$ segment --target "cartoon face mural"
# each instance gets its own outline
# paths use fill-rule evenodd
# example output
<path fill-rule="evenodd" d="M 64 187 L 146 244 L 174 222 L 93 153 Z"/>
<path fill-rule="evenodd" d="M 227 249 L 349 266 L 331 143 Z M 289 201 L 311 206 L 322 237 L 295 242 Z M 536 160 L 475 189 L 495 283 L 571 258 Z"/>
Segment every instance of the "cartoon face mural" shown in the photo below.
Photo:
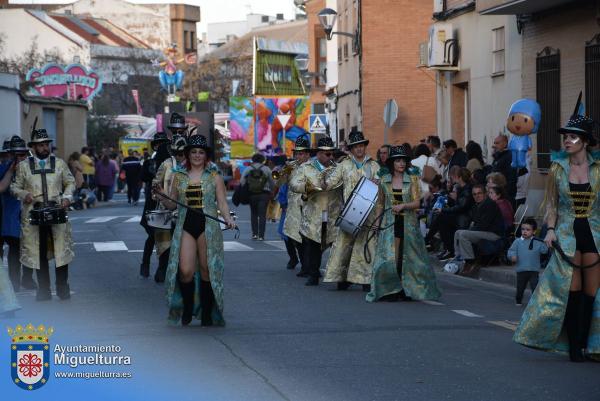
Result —
<path fill-rule="evenodd" d="M 506 126 L 508 130 L 514 135 L 511 139 L 508 146 L 512 154 L 512 167 L 520 169 L 527 167 L 527 152 L 532 148 L 532 143 L 529 135 L 537 133 L 541 119 L 541 110 L 540 106 L 535 100 L 529 99 L 520 99 L 513 103 L 509 111 Z"/>

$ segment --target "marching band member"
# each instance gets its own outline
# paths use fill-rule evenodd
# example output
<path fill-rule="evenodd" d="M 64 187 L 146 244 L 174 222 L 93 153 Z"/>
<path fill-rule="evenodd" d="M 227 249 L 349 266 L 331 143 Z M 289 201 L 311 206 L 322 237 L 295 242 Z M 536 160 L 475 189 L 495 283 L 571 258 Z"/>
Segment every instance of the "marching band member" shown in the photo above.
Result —
<path fill-rule="evenodd" d="M 304 250 L 306 268 L 310 276 L 305 285 L 310 286 L 318 285 L 319 271 L 321 263 L 322 252 L 334 241 L 336 230 L 334 223 L 341 209 L 341 194 L 338 188 L 326 190 L 321 189 L 323 181 L 322 173 L 334 167 L 333 159 L 335 147 L 331 138 L 325 137 L 318 140 L 316 158 L 310 162 L 304 163 L 292 177 L 290 183 L 290 189 L 294 192 L 302 194 L 304 201 L 300 226 L 300 234 L 302 238 L 302 246 Z"/>
<path fill-rule="evenodd" d="M 287 190 L 287 207 L 285 210 L 285 215 L 281 215 L 284 220 L 283 227 L 283 232 L 286 237 L 285 242 L 287 251 L 290 256 L 290 263 L 288 263 L 288 268 L 293 269 L 297 263 L 298 258 L 301 265 L 301 271 L 297 274 L 300 278 L 308 276 L 304 262 L 304 251 L 302 245 L 302 238 L 300 234 L 300 227 L 302 212 L 302 206 L 303 202 L 299 193 Z M 292 178 L 299 170 L 301 165 L 310 160 L 310 142 L 308 138 L 301 136 L 296 140 L 294 151 L 295 161 L 290 164 L 291 172 L 289 172 L 285 178 L 289 190 L 289 182 Z M 297 253 L 296 262 L 290 267 L 293 258 Z"/>
<path fill-rule="evenodd" d="M 200 317 L 202 326 L 224 325 L 223 312 L 223 279 L 224 259 L 223 237 L 219 223 L 205 217 L 205 215 L 216 216 L 219 209 L 229 228 L 234 228 L 235 224 L 229 212 L 224 183 L 219 171 L 209 160 L 210 149 L 204 136 L 194 135 L 189 138 L 185 151 L 186 168 L 175 172 L 169 196 L 180 203 L 178 210 L 178 220 L 173 234 L 166 280 L 167 299 L 169 304 L 169 320 L 176 324 L 180 319 L 182 325 L 190 324 L 194 316 Z M 164 199 L 163 204 L 173 211 L 177 207 L 177 203 Z M 157 185 L 154 190 L 160 194 L 164 194 L 164 190 Z"/>
<path fill-rule="evenodd" d="M 145 183 L 145 202 L 142 217 L 140 223 L 146 232 L 147 236 L 144 247 L 142 258 L 142 262 L 140 266 L 140 275 L 145 278 L 149 277 L 150 261 L 155 243 L 155 229 L 148 224 L 146 213 L 157 208 L 157 201 L 152 197 L 151 188 L 159 167 L 164 161 L 169 158 L 169 140 L 166 134 L 162 132 L 157 132 L 151 142 L 151 147 L 154 151 L 152 155 L 142 166 L 141 180 Z"/>
<path fill-rule="evenodd" d="M 376 247 L 371 286 L 371 290 L 365 299 L 370 302 L 384 299 L 390 301 L 414 299 L 421 300 L 434 300 L 439 298 L 440 292 L 436 283 L 435 271 L 426 258 L 427 254 L 425 243 L 420 230 L 416 212 L 420 205 L 420 172 L 409 169 L 410 158 L 402 146 L 391 148 L 387 164 L 388 173 L 382 177 L 379 186 L 378 204 L 375 210 L 377 216 L 384 214 Z"/>
<path fill-rule="evenodd" d="M 552 162 L 546 182 L 545 200 L 541 210 L 545 211 L 544 219 L 547 226 L 546 245 L 559 251 L 553 253 L 542 277 L 526 308 L 513 338 L 517 343 L 537 349 L 569 354 L 571 362 L 583 362 L 587 356 L 600 360 L 600 320 L 599 316 L 600 258 L 600 155 L 589 148 L 597 142 L 594 136 L 595 121 L 579 113 L 581 94 L 575 110 L 565 127 L 559 129 L 565 149 L 552 155 Z"/>
<path fill-rule="evenodd" d="M 11 194 L 9 190 L 10 185 L 15 179 L 16 166 L 22 161 L 27 158 L 28 151 L 25 141 L 20 137 L 15 135 L 10 139 L 8 149 L 11 159 L 0 166 L 2 178 L 0 182 L 0 193 L 2 193 L 2 209 L 3 213 L 2 222 L 2 236 L 8 245 L 8 263 L 9 275 L 15 291 L 19 291 L 20 287 L 30 290 L 38 288 L 33 278 L 33 269 L 21 265 L 20 258 L 20 245 L 21 229 L 20 225 L 21 205 L 20 201 Z"/>
<path fill-rule="evenodd" d="M 63 300 L 70 298 L 70 288 L 68 282 L 68 265 L 74 257 L 72 246 L 71 227 L 69 222 L 57 224 L 34 226 L 29 222 L 30 210 L 45 207 L 68 208 L 75 188 L 75 181 L 67 165 L 62 159 L 50 154 L 50 139 L 45 129 L 33 130 L 31 141 L 28 145 L 32 148 L 34 154 L 17 165 L 15 181 L 11 185 L 11 193 L 22 202 L 21 217 L 21 263 L 25 266 L 36 270 L 38 285 L 36 301 L 51 300 L 49 269 L 48 263 L 50 259 L 55 258 L 56 292 L 59 298 Z M 48 247 L 51 240 L 52 246 Z"/>
<path fill-rule="evenodd" d="M 178 134 L 174 134 L 171 143 L 171 157 L 165 159 L 159 167 L 153 183 L 153 187 L 157 185 L 163 188 L 166 193 L 170 192 L 171 185 L 176 170 L 182 168 L 185 160 L 184 150 L 187 143 L 185 137 Z M 159 264 L 154 276 L 155 282 L 160 283 L 164 282 L 168 264 L 172 235 L 172 230 L 154 229 L 156 250 L 159 260 Z M 161 198 L 156 201 L 162 202 Z"/>
<path fill-rule="evenodd" d="M 337 282 L 337 290 L 347 290 L 352 283 L 362 285 L 363 291 L 368 292 L 371 280 L 372 270 L 372 261 L 366 262 L 364 255 L 364 249 L 369 230 L 361 230 L 356 238 L 340 229 L 333 245 L 327 266 L 324 282 Z M 365 153 L 370 140 L 365 139 L 362 132 L 354 131 L 350 133 L 348 146 L 350 154 L 337 165 L 332 174 L 325 179 L 324 189 L 343 185 L 343 192 L 344 202 L 348 201 L 356 185 L 362 177 L 375 181 L 378 177 L 379 163 Z M 366 221 L 367 226 L 372 223 L 374 213 L 372 211 Z M 373 254 L 375 242 L 370 245 L 371 254 Z"/>

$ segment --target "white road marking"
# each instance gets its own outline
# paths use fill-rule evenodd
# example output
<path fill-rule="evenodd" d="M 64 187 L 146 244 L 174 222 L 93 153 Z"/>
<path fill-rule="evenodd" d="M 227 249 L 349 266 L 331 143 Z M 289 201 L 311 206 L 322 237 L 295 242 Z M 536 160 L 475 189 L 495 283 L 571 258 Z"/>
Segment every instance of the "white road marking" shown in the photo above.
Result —
<path fill-rule="evenodd" d="M 483 316 L 475 314 L 466 310 L 451 310 L 454 312 L 458 314 L 466 317 L 475 318 L 479 318 L 483 317 Z"/>
<path fill-rule="evenodd" d="M 141 220 L 141 216 L 134 216 L 129 219 L 124 221 L 124 223 L 139 223 Z"/>
<path fill-rule="evenodd" d="M 286 250 L 284 241 L 283 241 L 279 240 L 281 241 L 265 241 L 266 244 L 273 246 L 281 250 Z"/>
<path fill-rule="evenodd" d="M 97 252 L 122 251 L 128 251 L 127 247 L 123 241 L 110 241 L 108 242 L 95 242 L 93 243 L 94 247 Z"/>
<path fill-rule="evenodd" d="M 224 250 L 227 251 L 251 251 L 254 249 L 246 245 L 240 243 L 236 241 L 224 241 Z"/>
<path fill-rule="evenodd" d="M 101 216 L 103 217 L 98 217 L 85 221 L 86 224 L 101 223 L 105 223 L 111 221 L 111 220 L 119 218 L 121 216 Z"/>
<path fill-rule="evenodd" d="M 505 328 L 512 331 L 516 331 L 517 326 L 518 325 L 508 321 L 488 321 L 486 322 L 500 327 Z"/>
<path fill-rule="evenodd" d="M 75 242 L 74 245 L 88 245 L 93 244 L 93 242 Z"/>
<path fill-rule="evenodd" d="M 435 301 L 426 300 L 422 300 L 421 302 L 429 305 L 438 306 L 444 306 L 445 304 Z"/>

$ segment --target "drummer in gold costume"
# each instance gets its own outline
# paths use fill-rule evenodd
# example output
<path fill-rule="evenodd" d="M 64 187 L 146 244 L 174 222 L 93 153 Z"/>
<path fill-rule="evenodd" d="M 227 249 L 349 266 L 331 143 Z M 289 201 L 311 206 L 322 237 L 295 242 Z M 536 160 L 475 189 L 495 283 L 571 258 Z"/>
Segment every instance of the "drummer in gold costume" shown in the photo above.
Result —
<path fill-rule="evenodd" d="M 288 254 L 293 255 L 297 250 L 301 265 L 301 270 L 298 274 L 299 277 L 308 277 L 308 273 L 304 261 L 304 251 L 302 245 L 302 238 L 300 232 L 300 228 L 303 202 L 301 198 L 301 194 L 291 191 L 287 191 L 287 207 L 285 211 L 283 228 L 283 232 L 287 238 L 285 242 Z M 283 176 L 281 179 L 288 183 L 299 170 L 300 166 L 310 159 L 310 143 L 307 138 L 301 136 L 296 140 L 294 150 L 295 160 L 285 167 L 292 170 Z"/>
<path fill-rule="evenodd" d="M 22 161 L 17 166 L 15 179 L 10 188 L 12 194 L 22 202 L 21 223 L 21 260 L 22 265 L 36 270 L 38 285 L 36 301 L 51 300 L 49 269 L 48 263 L 49 259 L 55 259 L 56 273 L 56 291 L 59 298 L 64 300 L 70 298 L 70 290 L 68 282 L 68 265 L 73 258 L 74 254 L 72 246 L 71 227 L 69 222 L 47 226 L 32 226 L 29 221 L 29 216 L 32 209 L 50 205 L 65 208 L 69 207 L 75 187 L 75 181 L 66 163 L 61 159 L 50 154 L 50 145 L 51 141 L 45 129 L 41 129 L 32 131 L 32 138 L 28 145 L 32 148 L 33 155 Z"/>
<path fill-rule="evenodd" d="M 331 172 L 335 165 L 333 159 L 335 147 L 331 138 L 325 137 L 318 140 L 316 158 L 300 166 L 297 172 L 293 174 L 290 183 L 291 191 L 301 194 L 304 201 L 301 214 L 300 233 L 304 250 L 305 267 L 310 275 L 306 285 L 311 286 L 318 285 L 319 271 L 321 263 L 322 252 L 334 241 L 337 230 L 334 224 L 342 206 L 341 192 L 338 188 L 327 190 L 322 189 L 324 173 Z"/>
<path fill-rule="evenodd" d="M 182 168 L 185 159 L 184 150 L 187 144 L 187 139 L 183 136 L 178 134 L 174 134 L 171 143 L 171 157 L 167 158 L 160 164 L 153 182 L 153 187 L 157 185 L 161 187 L 168 194 L 172 185 L 174 175 L 177 170 Z M 169 259 L 172 234 L 172 230 L 165 230 L 155 228 L 154 231 L 156 251 L 159 259 L 159 264 L 154 276 L 155 282 L 160 283 L 164 282 Z M 161 208 L 165 207 L 161 203 Z"/>
<path fill-rule="evenodd" d="M 364 248 L 367 241 L 368 230 L 361 230 L 356 238 L 350 234 L 340 230 L 333 245 L 327 266 L 324 282 L 337 282 L 337 290 L 346 290 L 352 284 L 361 284 L 365 292 L 369 291 L 372 272 L 372 261 L 366 262 L 364 254 Z M 343 184 L 343 194 L 344 202 L 348 201 L 354 188 L 362 177 L 375 181 L 378 177 L 380 166 L 376 161 L 366 154 L 366 149 L 370 140 L 365 139 L 361 131 L 350 132 L 348 146 L 351 154 L 339 163 L 332 174 L 325 178 L 325 189 Z M 366 225 L 370 226 L 374 218 L 372 211 L 366 221 Z M 369 244 L 371 256 L 374 254 L 375 242 Z"/>

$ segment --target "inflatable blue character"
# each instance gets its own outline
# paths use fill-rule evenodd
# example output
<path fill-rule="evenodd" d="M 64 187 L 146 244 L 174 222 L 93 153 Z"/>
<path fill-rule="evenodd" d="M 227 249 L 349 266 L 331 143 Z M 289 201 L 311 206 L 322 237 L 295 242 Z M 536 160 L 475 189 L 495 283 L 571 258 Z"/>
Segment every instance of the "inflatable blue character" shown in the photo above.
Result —
<path fill-rule="evenodd" d="M 512 155 L 512 167 L 519 169 L 527 167 L 527 154 L 533 145 L 529 135 L 537 133 L 540 124 L 541 116 L 541 110 L 540 106 L 535 100 L 529 99 L 520 99 L 511 105 L 509 112 L 506 127 L 513 135 L 510 140 L 508 147 Z"/>
<path fill-rule="evenodd" d="M 183 81 L 184 75 L 183 71 L 177 68 L 177 64 L 181 63 L 186 60 L 183 58 L 177 59 L 178 53 L 176 45 L 172 45 L 165 50 L 164 53 L 166 57 L 166 61 L 161 62 L 159 65 L 164 68 L 164 69 L 159 72 L 159 80 L 163 88 L 170 94 L 174 94 L 176 90 L 181 89 Z"/>

